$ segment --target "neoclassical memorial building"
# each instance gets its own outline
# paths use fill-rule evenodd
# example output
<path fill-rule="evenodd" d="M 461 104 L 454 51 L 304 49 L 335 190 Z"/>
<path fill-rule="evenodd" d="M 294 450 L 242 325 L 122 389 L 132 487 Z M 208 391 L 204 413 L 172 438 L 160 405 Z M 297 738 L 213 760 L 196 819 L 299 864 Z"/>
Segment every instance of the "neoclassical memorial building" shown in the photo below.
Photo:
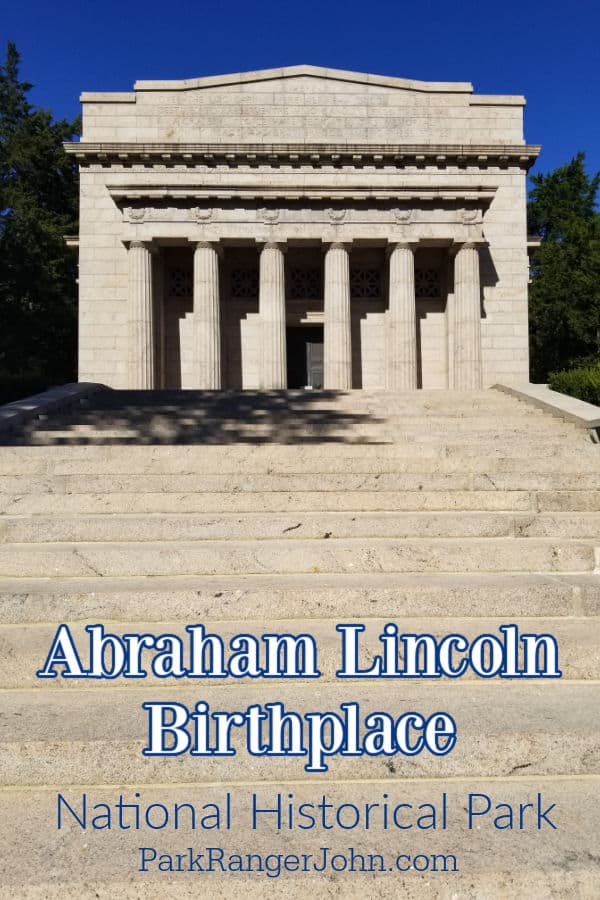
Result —
<path fill-rule="evenodd" d="M 102 382 L 116 388 L 280 389 L 285 388 L 476 388 L 497 382 L 528 381 L 526 174 L 540 149 L 523 141 L 523 97 L 475 94 L 470 83 L 431 83 L 306 66 L 178 81 L 140 81 L 127 93 L 83 93 L 83 139 L 67 145 L 81 168 L 81 220 L 79 240 L 80 380 Z"/>

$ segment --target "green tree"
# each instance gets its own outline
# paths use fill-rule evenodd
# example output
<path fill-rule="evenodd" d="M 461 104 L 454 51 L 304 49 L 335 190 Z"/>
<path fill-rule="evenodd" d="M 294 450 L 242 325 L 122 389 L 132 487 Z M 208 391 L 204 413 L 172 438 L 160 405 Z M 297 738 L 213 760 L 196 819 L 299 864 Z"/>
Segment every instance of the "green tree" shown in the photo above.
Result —
<path fill-rule="evenodd" d="M 530 295 L 530 323 L 531 377 L 533 381 L 546 381 L 550 372 L 600 360 L 600 216 L 596 208 L 597 195 L 600 184 L 600 172 L 592 177 L 586 173 L 584 154 L 579 152 L 571 162 L 549 173 L 533 176 L 528 208 L 529 230 L 542 238 L 541 245 L 532 256 Z"/>
<path fill-rule="evenodd" d="M 65 244 L 63 235 L 77 233 L 78 179 L 77 167 L 64 151 L 62 141 L 72 139 L 79 133 L 79 121 L 54 121 L 51 111 L 32 107 L 27 98 L 31 85 L 19 79 L 19 54 L 14 44 L 9 42 L 4 63 L 0 68 L 0 371 L 28 379 L 35 373 L 48 384 L 74 380 L 76 372 L 76 256 Z"/>

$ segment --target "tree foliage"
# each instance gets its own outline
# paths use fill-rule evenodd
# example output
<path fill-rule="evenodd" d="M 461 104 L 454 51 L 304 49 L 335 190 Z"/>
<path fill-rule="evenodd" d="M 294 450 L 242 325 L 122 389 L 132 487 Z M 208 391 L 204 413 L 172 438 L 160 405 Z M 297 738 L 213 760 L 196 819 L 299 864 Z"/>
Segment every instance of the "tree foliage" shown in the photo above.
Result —
<path fill-rule="evenodd" d="M 542 238 L 541 246 L 533 253 L 530 292 L 530 326 L 531 376 L 533 381 L 545 381 L 551 371 L 594 362 L 600 359 L 600 215 L 595 207 L 600 183 L 600 172 L 592 177 L 586 173 L 584 153 L 579 153 L 571 162 L 549 173 L 533 176 L 528 208 L 529 230 Z"/>
<path fill-rule="evenodd" d="M 64 235 L 77 233 L 78 199 L 78 168 L 63 150 L 62 142 L 73 138 L 79 132 L 79 121 L 54 120 L 50 111 L 33 107 L 27 100 L 31 85 L 19 79 L 19 54 L 14 44 L 9 42 L 4 63 L 0 68 L 0 371 L 31 377 L 36 372 L 49 384 L 75 379 L 76 370 L 76 256 L 65 244 Z"/>

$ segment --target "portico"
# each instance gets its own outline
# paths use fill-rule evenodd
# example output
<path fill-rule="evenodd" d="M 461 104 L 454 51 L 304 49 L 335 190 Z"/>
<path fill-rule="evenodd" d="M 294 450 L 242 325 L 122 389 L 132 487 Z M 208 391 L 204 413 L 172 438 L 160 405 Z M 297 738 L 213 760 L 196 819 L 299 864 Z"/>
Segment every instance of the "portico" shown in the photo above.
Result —
<path fill-rule="evenodd" d="M 129 385 L 144 389 L 184 386 L 210 390 L 237 387 L 253 387 L 269 390 L 303 386 L 346 390 L 362 386 L 363 368 L 361 322 L 378 321 L 374 344 L 379 357 L 380 386 L 395 390 L 416 389 L 423 381 L 420 322 L 427 314 L 428 299 L 441 308 L 446 383 L 473 390 L 482 384 L 481 356 L 479 246 L 476 240 L 430 248 L 406 240 L 373 247 L 367 243 L 335 241 L 324 244 L 308 241 L 304 246 L 277 239 L 254 245 L 229 246 L 218 241 L 190 241 L 187 248 L 137 240 L 129 242 Z M 290 375 L 294 385 L 288 385 L 288 336 L 303 329 L 311 332 L 309 346 L 322 344 L 321 371 L 306 372 L 306 384 L 298 384 L 298 373 Z M 415 275 L 416 260 L 428 257 L 439 263 L 437 268 L 419 268 L 418 290 Z M 449 345 L 448 318 L 454 312 L 453 344 Z M 258 359 L 253 376 L 249 372 L 252 351 Z M 173 301 L 188 300 L 185 314 Z M 242 333 L 250 324 L 252 337 Z M 179 376 L 173 361 L 179 359 Z M 365 369 L 370 363 L 365 351 Z"/>
<path fill-rule="evenodd" d="M 525 176 L 539 149 L 523 143 L 521 97 L 474 96 L 471 85 L 417 82 L 305 66 L 182 82 L 139 82 L 132 94 L 84 94 L 84 134 L 81 143 L 68 145 L 81 167 L 80 306 L 80 377 L 121 387 L 279 390 L 288 387 L 412 390 L 420 387 L 474 389 L 494 382 L 526 379 L 528 365 Z"/>

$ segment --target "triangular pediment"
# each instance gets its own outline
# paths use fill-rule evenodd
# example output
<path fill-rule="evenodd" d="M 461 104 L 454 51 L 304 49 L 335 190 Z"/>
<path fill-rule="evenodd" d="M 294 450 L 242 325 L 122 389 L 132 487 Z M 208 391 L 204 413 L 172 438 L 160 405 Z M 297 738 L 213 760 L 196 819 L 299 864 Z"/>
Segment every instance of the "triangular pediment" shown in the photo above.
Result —
<path fill-rule="evenodd" d="M 137 81 L 134 86 L 135 91 L 187 91 L 264 82 L 286 82 L 290 80 L 308 78 L 335 84 L 340 82 L 394 89 L 432 93 L 472 93 L 473 87 L 469 82 L 428 82 L 381 75 L 307 65 L 285 67 L 188 79 L 163 81 Z"/>

